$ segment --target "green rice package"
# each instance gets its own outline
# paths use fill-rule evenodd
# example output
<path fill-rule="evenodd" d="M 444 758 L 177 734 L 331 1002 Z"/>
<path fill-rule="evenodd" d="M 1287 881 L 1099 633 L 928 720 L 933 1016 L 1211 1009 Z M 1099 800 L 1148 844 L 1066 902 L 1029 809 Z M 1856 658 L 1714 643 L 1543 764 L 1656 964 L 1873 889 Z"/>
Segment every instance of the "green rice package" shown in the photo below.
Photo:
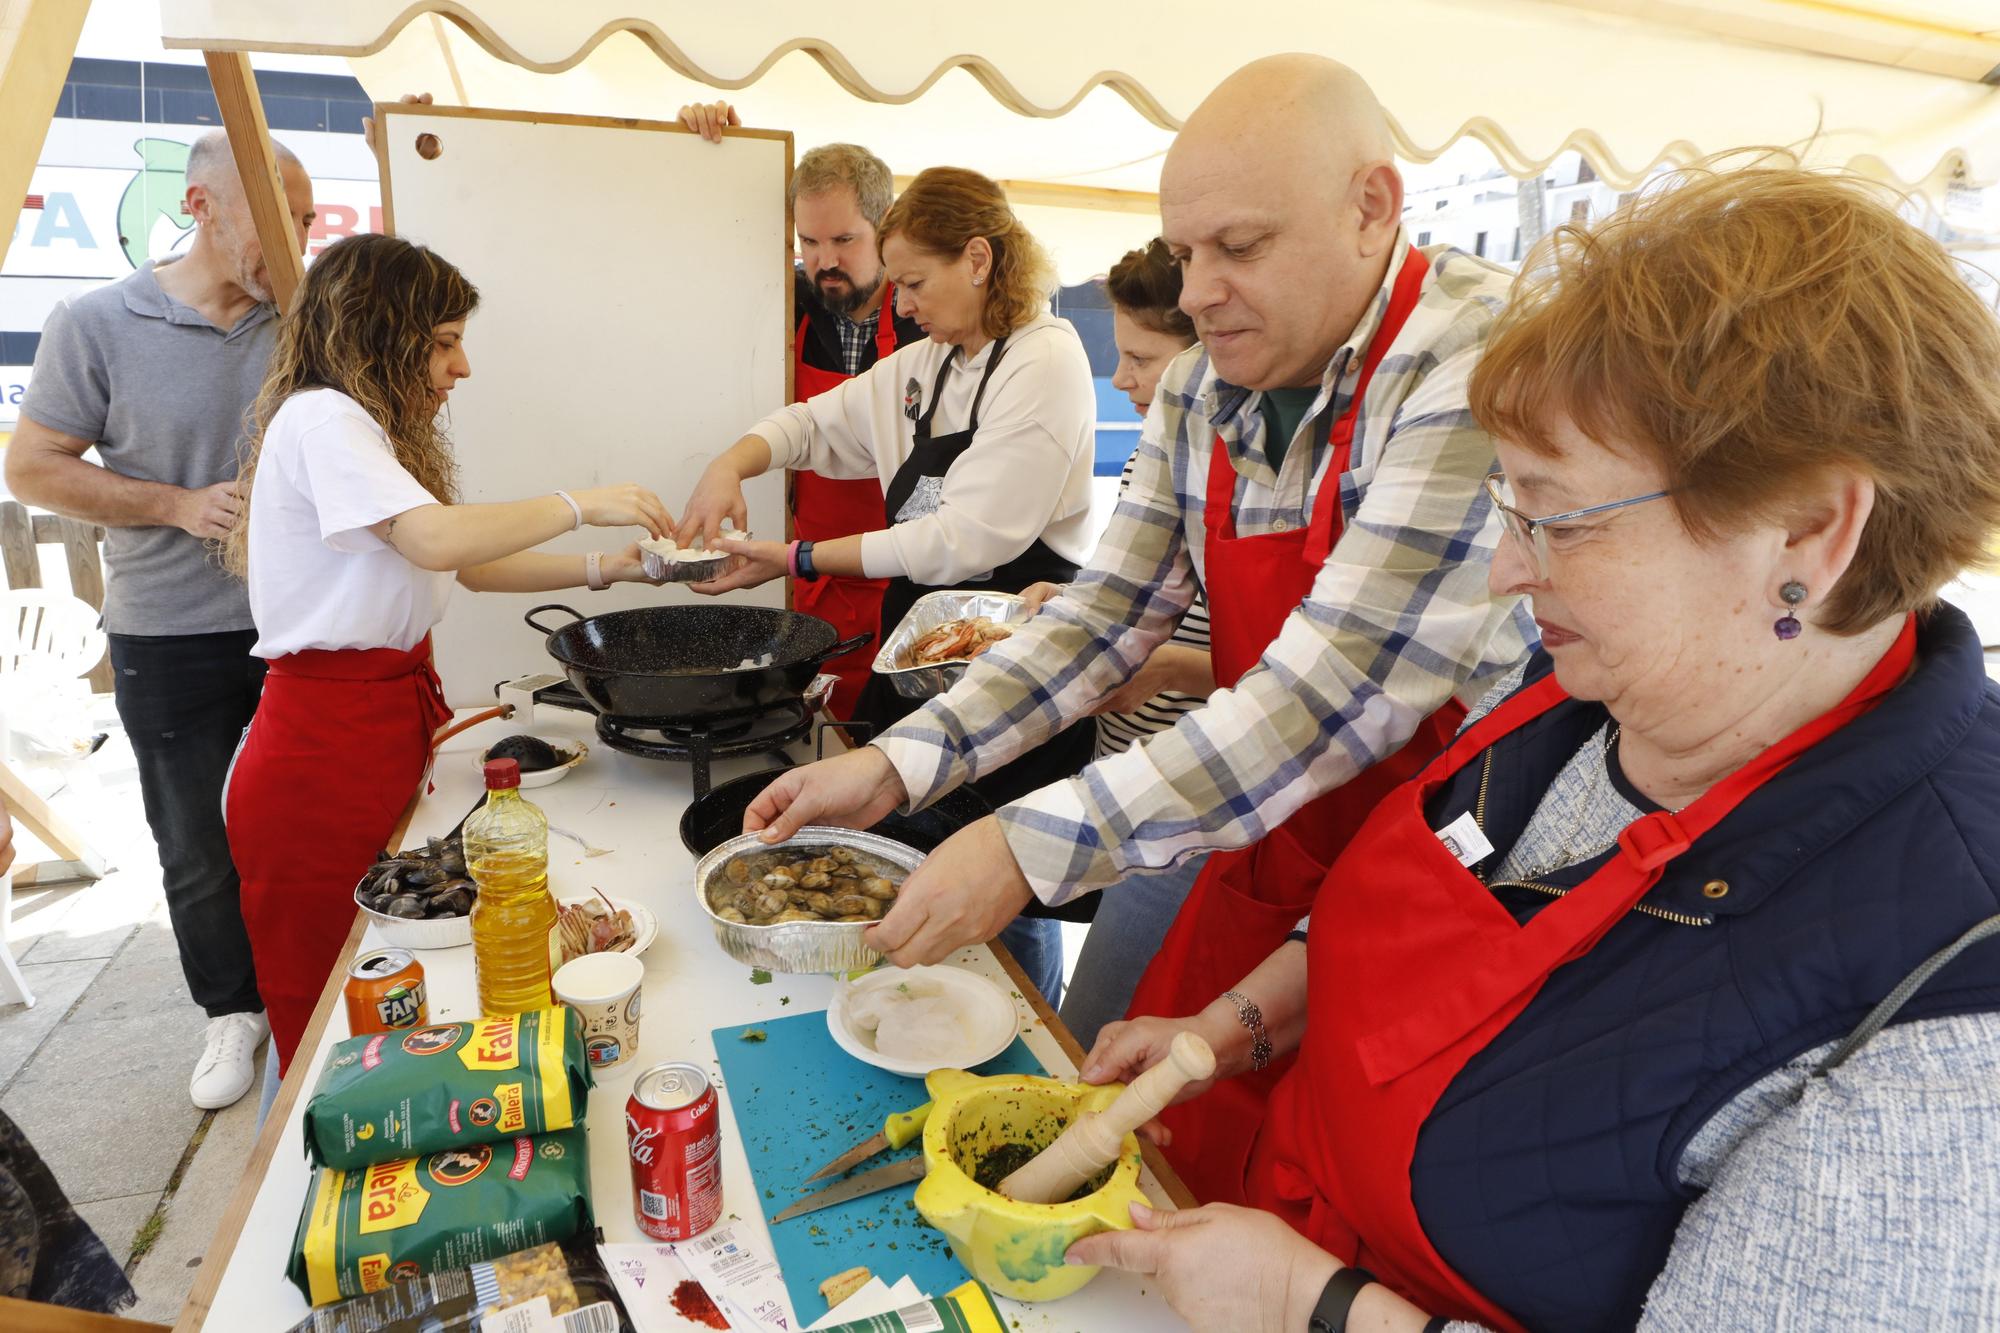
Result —
<path fill-rule="evenodd" d="M 325 1169 L 316 1172 L 299 1222 L 287 1275 L 314 1306 L 372 1291 L 428 1273 L 469 1267 L 530 1247 L 561 1242 L 593 1228 L 585 1129 L 579 1127 L 548 1134 L 471 1145 L 353 1170 Z"/>
<path fill-rule="evenodd" d="M 593 1083 L 576 1014 L 562 1006 L 537 1011 L 364 1035 L 336 1043 L 303 1116 L 307 1156 L 318 1166 L 350 1169 L 486 1142 L 565 1129 L 584 1120 L 587 1094 Z"/>

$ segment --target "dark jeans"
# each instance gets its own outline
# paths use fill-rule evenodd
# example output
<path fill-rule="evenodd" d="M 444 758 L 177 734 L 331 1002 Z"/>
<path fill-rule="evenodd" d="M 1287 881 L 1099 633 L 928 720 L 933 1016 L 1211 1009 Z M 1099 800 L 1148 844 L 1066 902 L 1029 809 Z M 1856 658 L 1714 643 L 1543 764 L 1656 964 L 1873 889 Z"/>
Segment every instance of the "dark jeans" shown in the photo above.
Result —
<path fill-rule="evenodd" d="M 118 712 L 136 756 L 146 815 L 159 851 L 166 901 L 191 998 L 212 1017 L 263 1009 L 241 912 L 238 879 L 230 854 L 221 808 L 224 780 L 244 728 L 249 724 L 261 692 L 266 663 L 250 655 L 255 630 L 183 636 L 108 636 Z"/>

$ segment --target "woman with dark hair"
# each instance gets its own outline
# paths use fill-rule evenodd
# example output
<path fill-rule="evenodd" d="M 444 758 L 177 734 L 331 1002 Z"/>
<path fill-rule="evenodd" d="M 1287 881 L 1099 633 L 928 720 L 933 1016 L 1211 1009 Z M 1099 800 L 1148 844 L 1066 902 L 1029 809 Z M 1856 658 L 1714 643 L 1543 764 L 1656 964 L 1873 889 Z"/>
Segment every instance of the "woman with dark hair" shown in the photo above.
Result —
<path fill-rule="evenodd" d="M 657 537 L 671 526 L 667 511 L 653 493 L 629 483 L 503 503 L 459 504 L 452 447 L 438 419 L 454 387 L 471 373 L 462 340 L 479 293 L 451 264 L 427 249 L 387 235 L 361 235 L 329 245 L 313 263 L 284 327 L 253 416 L 240 485 L 246 503 L 223 544 L 226 565 L 245 578 L 259 638 L 252 652 L 270 663 L 262 699 L 224 792 L 228 835 L 242 883 L 243 910 L 278 1058 L 288 1063 L 349 927 L 354 883 L 386 843 L 426 767 L 433 730 L 450 717 L 431 660 L 429 632 L 441 617 L 454 581 L 472 590 L 528 592 L 644 580 L 638 545 L 583 556 L 532 553 L 527 549 L 580 526 L 639 526 Z"/>
<path fill-rule="evenodd" d="M 1073 327 L 1047 310 L 1054 275 L 1045 253 L 1014 213 L 998 184 L 971 170 L 935 167 L 920 174 L 892 205 L 878 229 L 880 252 L 899 314 L 914 318 L 928 336 L 809 401 L 782 408 L 756 425 L 707 468 L 683 515 L 677 539 L 716 541 L 725 517 L 746 526 L 741 482 L 776 467 L 809 468 L 823 477 L 875 477 L 884 489 L 889 527 L 821 542 L 719 541 L 745 558 L 697 592 L 720 593 L 781 577 L 860 576 L 888 579 L 879 622 L 882 635 L 894 630 L 921 595 L 945 588 L 1018 592 L 1038 581 L 1068 582 L 1091 547 L 1089 500 L 1096 411 L 1088 357 Z M 995 806 L 1079 771 L 1091 756 L 1093 732 L 1077 727 L 975 781 Z M 1002 934 L 1052 1004 L 1061 994 L 1060 935 L 1049 922 L 1026 921 Z M 853 716 L 880 731 L 904 716 L 920 701 L 900 697 L 879 674 L 863 690 Z"/>
<path fill-rule="evenodd" d="M 1158 873 L 1129 875 L 1119 893 L 1102 895 L 1064 997 L 1060 1016 L 1087 1047 L 1103 1024 L 1123 1017 L 1148 962 L 1152 959 L 1208 857 L 1202 854 Z M 1161 377 L 1168 364 L 1197 342 L 1192 319 L 1179 307 L 1183 278 L 1163 239 L 1156 238 L 1143 247 L 1127 252 L 1111 269 L 1103 285 L 1112 307 L 1114 343 L 1118 356 L 1111 384 L 1125 392 L 1142 420 L 1149 412 Z M 1122 751 L 1145 736 L 1172 727 L 1181 716 L 1202 706 L 1215 687 L 1206 599 L 1199 590 L 1168 641 L 1157 648 L 1130 680 L 1100 704 L 1095 717 L 1095 759 Z M 1042 582 L 1023 594 L 1035 609 L 1061 592 L 1060 585 Z M 1131 479 L 1136 450 L 1120 474 L 1121 499 Z"/>
<path fill-rule="evenodd" d="M 1110 270 L 1104 285 L 1112 307 L 1114 344 L 1119 356 L 1110 383 L 1127 394 L 1142 420 L 1148 413 L 1166 365 L 1197 342 L 1192 319 L 1180 309 L 1181 273 L 1162 239 L 1156 238 L 1141 249 L 1131 250 Z M 1155 651 L 1136 675 L 1098 707 L 1096 758 L 1121 751 L 1142 737 L 1172 726 L 1179 716 L 1203 703 L 1216 684 L 1210 659 L 1206 600 L 1199 593 L 1170 640 Z M 1120 478 L 1121 494 L 1131 477 L 1132 461 L 1128 459 Z"/>

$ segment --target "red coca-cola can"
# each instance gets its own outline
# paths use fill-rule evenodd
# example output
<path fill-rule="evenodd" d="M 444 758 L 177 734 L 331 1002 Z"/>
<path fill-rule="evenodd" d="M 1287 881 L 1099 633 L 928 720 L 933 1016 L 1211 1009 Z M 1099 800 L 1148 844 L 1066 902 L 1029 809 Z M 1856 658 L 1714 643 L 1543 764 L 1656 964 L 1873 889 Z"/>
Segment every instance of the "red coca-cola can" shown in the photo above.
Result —
<path fill-rule="evenodd" d="M 648 1068 L 636 1078 L 626 1111 L 636 1222 L 643 1233 L 658 1241 L 679 1241 L 695 1237 L 713 1226 L 722 1212 L 722 1196 L 718 1099 L 703 1069 L 687 1063 L 667 1063 Z"/>

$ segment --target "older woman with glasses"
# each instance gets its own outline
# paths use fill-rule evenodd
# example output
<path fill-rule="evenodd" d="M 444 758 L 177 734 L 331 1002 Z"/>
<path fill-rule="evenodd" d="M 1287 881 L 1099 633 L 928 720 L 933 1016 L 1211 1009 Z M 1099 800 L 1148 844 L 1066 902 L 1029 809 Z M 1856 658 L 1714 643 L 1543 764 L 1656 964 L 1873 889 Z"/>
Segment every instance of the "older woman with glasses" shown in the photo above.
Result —
<path fill-rule="evenodd" d="M 1201 1014 L 1108 1026 L 1085 1066 L 1086 1079 L 1132 1078 L 1182 1029 L 1204 1034 L 1228 1075 L 1299 1050 L 1252 1147 L 1241 1198 L 1078 1242 L 1070 1260 L 1151 1271 L 1195 1329 L 1422 1330 L 1461 1320 L 1495 1328 L 1976 1326 L 1992 1322 L 2000 1249 L 2000 698 L 1966 616 L 1937 597 L 2000 528 L 2000 330 L 1936 245 L 1855 180 L 1765 168 L 1691 176 L 1636 201 L 1593 232 L 1563 228 L 1499 325 L 1471 382 L 1471 409 L 1496 438 L 1502 474 L 1488 482 L 1512 537 L 1494 558 L 1493 590 L 1531 599 L 1543 646 L 1427 770 L 1381 805 L 1330 872 L 1302 933 Z"/>

